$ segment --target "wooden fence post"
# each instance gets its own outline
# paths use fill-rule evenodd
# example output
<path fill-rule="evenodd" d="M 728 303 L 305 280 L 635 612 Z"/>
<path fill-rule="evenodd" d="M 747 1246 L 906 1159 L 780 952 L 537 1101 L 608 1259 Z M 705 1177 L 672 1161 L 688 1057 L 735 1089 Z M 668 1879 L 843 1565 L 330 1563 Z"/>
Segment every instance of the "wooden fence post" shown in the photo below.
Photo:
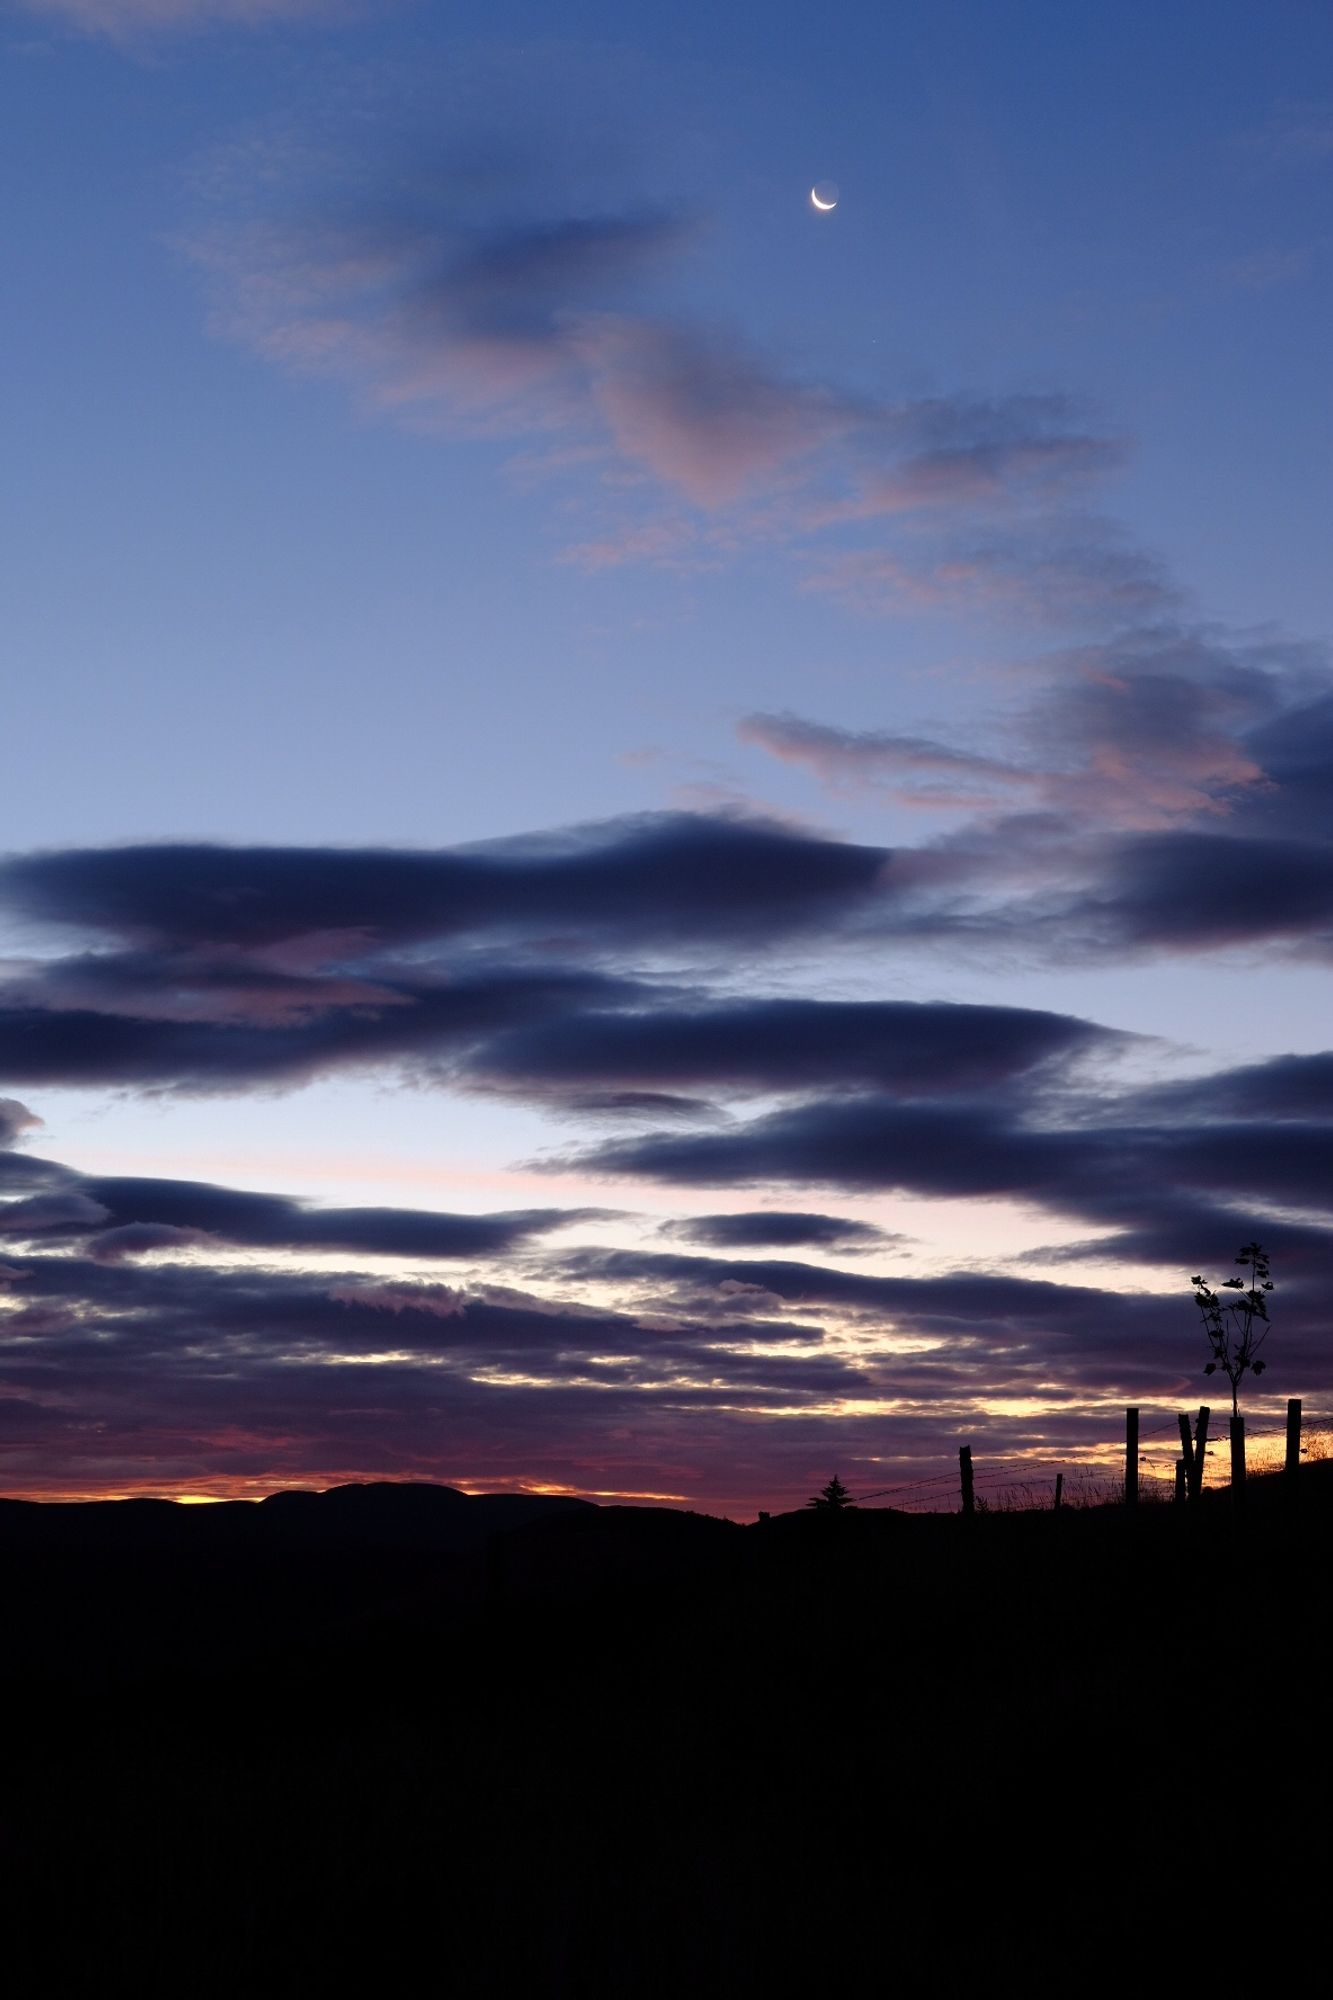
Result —
<path fill-rule="evenodd" d="M 970 1446 L 961 1446 L 959 1452 L 963 1514 L 971 1517 L 975 1511 L 972 1460 Z"/>
<path fill-rule="evenodd" d="M 1285 1471 L 1289 1481 L 1294 1482 L 1300 1466 L 1302 1414 L 1302 1402 L 1300 1398 L 1290 1398 L 1287 1404 Z"/>
<path fill-rule="evenodd" d="M 1139 1408 L 1130 1406 L 1126 1411 L 1125 1505 L 1136 1506 L 1139 1496 L 1138 1478 L 1139 1472 Z"/>
<path fill-rule="evenodd" d="M 1057 1511 L 1062 1507 L 1064 1476 L 1063 1471 L 1056 1474 L 1053 1508 Z"/>
<path fill-rule="evenodd" d="M 1186 1502 L 1188 1493 L 1187 1480 L 1187 1460 L 1180 1457 L 1175 1464 L 1174 1504 L 1182 1504 Z M 1182 1417 L 1181 1422 L 1186 1424 L 1186 1420 Z"/>
<path fill-rule="evenodd" d="M 1180 1487 L 1181 1477 L 1183 1472 L 1187 1497 L 1193 1497 L 1194 1477 L 1193 1465 L 1194 1457 L 1194 1450 L 1188 1417 L 1183 1413 L 1178 1413 L 1178 1420 L 1182 1451 L 1182 1456 L 1177 1462 L 1177 1498 L 1181 1498 Z"/>
<path fill-rule="evenodd" d="M 1243 1497 L 1246 1471 L 1244 1418 L 1236 1413 L 1230 1420 L 1229 1432 L 1230 1446 L 1232 1499 L 1238 1503 Z"/>
<path fill-rule="evenodd" d="M 1191 1438 L 1188 1418 L 1183 1413 L 1179 1415 L 1179 1422 L 1187 1491 L 1190 1500 L 1197 1500 L 1202 1493 L 1208 1424 L 1211 1410 L 1206 1406 L 1200 1406 L 1194 1438 Z"/>

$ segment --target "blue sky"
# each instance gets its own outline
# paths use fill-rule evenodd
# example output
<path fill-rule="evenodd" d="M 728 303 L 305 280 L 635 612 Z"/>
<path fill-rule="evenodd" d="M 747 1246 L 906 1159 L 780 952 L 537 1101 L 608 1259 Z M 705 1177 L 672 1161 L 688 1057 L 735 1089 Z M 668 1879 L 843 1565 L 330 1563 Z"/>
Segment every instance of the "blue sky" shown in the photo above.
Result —
<path fill-rule="evenodd" d="M 658 1492 L 751 1511 L 837 1463 L 864 1486 L 882 1462 L 924 1464 L 973 1423 L 1034 1456 L 1084 1448 L 1116 1401 L 1195 1394 L 1187 1298 L 1170 1349 L 1079 1374 L 1034 1348 L 1019 1396 L 952 1355 L 948 1394 L 887 1356 L 953 1340 L 927 1311 L 792 1295 L 825 1280 L 651 1262 L 690 1214 L 836 1212 L 884 1230 L 878 1249 L 806 1234 L 809 1270 L 1067 1287 L 1070 1318 L 1090 1326 L 1125 1275 L 1152 1294 L 1259 1229 L 1295 1275 L 1293 1339 L 1308 1393 L 1322 1384 L 1318 1219 L 1328 1192 L 1254 1134 L 1252 1179 L 1204 1197 L 1196 1161 L 1172 1237 L 1128 1216 L 1103 1164 L 1071 1207 L 1026 1160 L 1033 1135 L 1117 1128 L 1151 1180 L 1166 1089 L 1211 1076 L 1214 1098 L 1171 1099 L 1171 1116 L 1213 1133 L 1247 1064 L 1323 1058 L 1327 996 L 1329 386 L 1333 37 L 1319 5 L 934 6 L 748 10 L 495 7 L 228 0 L 13 0 L 0 17 L 0 144 L 17 203 L 5 246 L 5 615 L 12 759 L 1 798 L 0 1090 L 45 1123 L 10 1119 L 16 1158 L 38 1162 L 4 1227 L 25 1258 L 10 1304 L 66 1275 L 65 1331 L 38 1356 L 12 1316 L 18 1406 L 8 1490 L 218 1490 L 376 1473 Z M 641 1361 L 668 1320 L 702 1343 L 687 1417 L 655 1376 L 592 1392 L 553 1364 L 509 1383 L 523 1419 L 502 1447 L 472 1407 L 489 1360 L 428 1358 L 458 1389 L 432 1430 L 414 1428 L 423 1359 L 379 1361 L 396 1386 L 380 1429 L 347 1434 L 317 1395 L 280 1430 L 223 1449 L 186 1370 L 167 1425 L 133 1443 L 125 1388 L 87 1364 L 109 1270 L 162 1288 L 193 1272 L 201 1311 L 232 1265 L 278 1287 L 308 1282 L 448 1286 L 476 1310 L 618 1314 L 615 1351 Z M 875 1018 L 875 1036 L 998 1030 L 994 1009 L 1100 1026 L 1075 1055 L 1062 1030 L 967 1090 L 975 1124 L 948 1171 L 854 1167 L 855 1134 L 811 1122 L 868 1089 L 926 1106 L 943 1136 L 964 1074 L 935 1050 L 916 1091 L 863 1067 L 810 1072 L 799 1049 L 850 1034 L 847 1015 L 783 1016 L 785 1001 L 920 1008 Z M 179 1182 L 432 1213 L 573 1208 L 564 1260 L 517 1239 L 460 1267 L 281 1234 L 228 1244 L 161 1190 Z M 508 916 L 340 922 L 357 851 L 400 856 L 388 897 L 419 895 L 406 859 L 475 846 Z M 215 907 L 261 906 L 288 862 L 313 895 L 244 935 L 144 901 L 162 856 L 188 885 L 201 842 L 232 855 Z M 397 1032 L 437 1004 L 421 981 L 492 979 L 502 1008 L 538 966 L 561 973 L 526 1030 Z M 762 1294 L 775 1349 L 800 1335 L 805 1368 L 748 1402 L 718 1315 Z M 573 1042 L 627 1010 L 650 1041 L 594 1083 Z M 793 1042 L 762 1074 L 698 1051 L 723 1030 Z M 536 852 L 584 856 L 547 923 Z M 737 1139 L 732 1151 L 661 1152 L 656 1120 Z M 676 869 L 695 883 L 650 920 L 615 887 L 625 867 L 647 906 Z M 115 1439 L 94 1464 L 54 1409 Z M 133 1199 L 87 1191 L 116 1174 L 161 1182 Z M 238 1022 L 301 1047 L 235 1051 Z M 217 1044 L 185 1047 L 162 1024 L 188 1017 Z M 805 901 L 805 869 L 856 874 Z M 752 863 L 732 837 L 749 826 L 774 842 Z M 194 1235 L 90 1244 L 139 1225 Z M 322 1369 L 344 1363 L 335 1297 Z M 185 1292 L 135 1307 L 177 1324 Z M 960 1171 L 986 1130 L 995 1172 Z M 841 191 L 827 216 L 807 196 L 826 177 Z M 865 1379 L 818 1389 L 851 1355 Z M 343 1028 L 380 1008 L 380 1041 Z M 299 1039 L 340 1022 L 334 1054 Z M 49 877 L 24 857 L 68 853 Z"/>

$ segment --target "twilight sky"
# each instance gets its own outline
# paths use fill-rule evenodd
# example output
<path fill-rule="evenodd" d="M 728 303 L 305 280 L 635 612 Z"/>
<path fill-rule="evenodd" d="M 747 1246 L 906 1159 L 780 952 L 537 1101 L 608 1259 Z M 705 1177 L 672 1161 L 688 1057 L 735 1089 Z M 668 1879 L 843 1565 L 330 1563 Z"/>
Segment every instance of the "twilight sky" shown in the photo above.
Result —
<path fill-rule="evenodd" d="M 1010 1476 L 1097 1464 L 1135 1401 L 1154 1427 L 1205 1393 L 1190 1274 L 1220 1276 L 1257 1233 L 1279 1286 L 1257 1431 L 1291 1393 L 1333 1413 L 1333 1041 L 1328 1000 L 1333 941 L 1333 311 L 1333 21 L 1321 0 L 1013 0 L 752 9 L 451 0 L 9 0 L 0 7 L 0 142 L 12 206 L 3 250 L 6 773 L 0 803 L 0 1491 L 29 1495 L 236 1494 L 378 1476 L 669 1500 L 739 1515 L 797 1503 L 835 1471 L 858 1493 L 942 1477 L 962 1440 Z"/>

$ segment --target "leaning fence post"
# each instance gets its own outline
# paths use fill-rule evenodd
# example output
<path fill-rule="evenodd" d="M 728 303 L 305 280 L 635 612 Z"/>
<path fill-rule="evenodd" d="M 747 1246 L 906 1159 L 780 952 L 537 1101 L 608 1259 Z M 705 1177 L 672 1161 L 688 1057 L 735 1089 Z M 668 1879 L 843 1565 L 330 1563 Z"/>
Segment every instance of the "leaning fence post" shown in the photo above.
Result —
<path fill-rule="evenodd" d="M 1138 1500 L 1139 1442 L 1139 1408 L 1130 1406 L 1126 1412 L 1125 1505 L 1135 1506 Z"/>
<path fill-rule="evenodd" d="M 1063 1471 L 1056 1474 L 1053 1509 L 1059 1511 L 1062 1505 L 1064 1478 Z"/>
<path fill-rule="evenodd" d="M 1211 1412 L 1209 1406 L 1200 1406 L 1197 1419 L 1192 1453 L 1186 1453 L 1189 1494 L 1191 1501 L 1197 1501 L 1201 1497 L 1204 1479 L 1208 1426 Z M 1188 1428 L 1187 1419 L 1181 1417 L 1182 1437 L 1186 1434 Z"/>
<path fill-rule="evenodd" d="M 970 1516 L 975 1512 L 974 1502 L 973 1471 L 970 1446 L 961 1446 L 959 1452 L 963 1514 Z"/>
<path fill-rule="evenodd" d="M 1243 1498 L 1246 1470 L 1244 1417 L 1233 1413 L 1229 1429 L 1231 1468 L 1231 1486 L 1233 1500 L 1238 1502 Z"/>
<path fill-rule="evenodd" d="M 1174 1500 L 1175 1504 L 1184 1504 L 1187 1499 L 1187 1460 L 1181 1457 L 1175 1463 L 1175 1473 Z M 1182 1417 L 1182 1424 L 1187 1421 Z"/>
<path fill-rule="evenodd" d="M 1287 1403 L 1285 1471 L 1289 1482 L 1294 1481 L 1300 1467 L 1302 1413 L 1302 1402 L 1300 1398 L 1290 1398 Z"/>

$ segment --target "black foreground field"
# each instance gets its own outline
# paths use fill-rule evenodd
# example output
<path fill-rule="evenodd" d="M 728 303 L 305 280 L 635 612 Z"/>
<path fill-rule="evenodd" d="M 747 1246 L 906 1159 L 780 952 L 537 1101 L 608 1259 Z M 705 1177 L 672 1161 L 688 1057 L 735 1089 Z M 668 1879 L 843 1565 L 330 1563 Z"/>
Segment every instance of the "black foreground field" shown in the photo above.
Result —
<path fill-rule="evenodd" d="M 987 1984 L 1165 1985 L 1205 1959 L 1222 1977 L 1307 1978 L 1322 1964 L 1330 1789 L 1328 1635 L 1333 1467 L 1310 1466 L 1294 1499 L 1279 1480 L 1254 1481 L 1240 1517 L 1221 1494 L 1199 1507 L 951 1517 L 805 1513 L 746 1528 L 696 1515 L 535 1499 L 469 1499 L 439 1487 L 364 1487 L 208 1510 L 148 1501 L 70 1508 L 0 1503 L 5 1618 L 4 1939 L 10 1991 L 159 1995 L 824 1993 Z"/>

